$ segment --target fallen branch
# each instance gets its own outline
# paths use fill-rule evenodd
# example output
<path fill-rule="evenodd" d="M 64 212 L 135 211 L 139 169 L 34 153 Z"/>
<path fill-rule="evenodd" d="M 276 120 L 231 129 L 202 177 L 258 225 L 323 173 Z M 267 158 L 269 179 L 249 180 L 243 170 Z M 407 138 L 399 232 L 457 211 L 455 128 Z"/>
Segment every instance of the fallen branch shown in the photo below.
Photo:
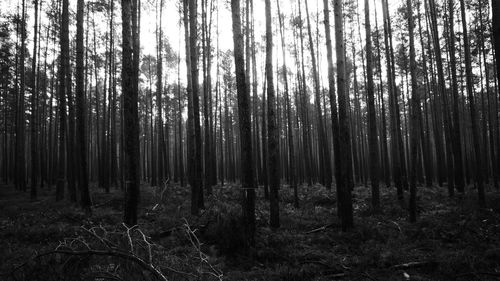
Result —
<path fill-rule="evenodd" d="M 330 223 L 332 224 L 325 225 L 319 228 L 315 229 L 314 229 L 310 231 L 305 232 L 304 234 L 310 234 L 323 231 L 327 229 L 338 225 L 335 223 Z"/>
<path fill-rule="evenodd" d="M 347 275 L 346 273 L 335 273 L 337 274 L 325 275 L 324 277 L 335 279 L 340 279 L 348 276 Z"/>
<path fill-rule="evenodd" d="M 404 269 L 415 268 L 431 266 L 434 267 L 438 265 L 438 262 L 434 261 L 420 261 L 416 262 L 412 262 L 395 265 L 390 268 L 397 269 Z"/>

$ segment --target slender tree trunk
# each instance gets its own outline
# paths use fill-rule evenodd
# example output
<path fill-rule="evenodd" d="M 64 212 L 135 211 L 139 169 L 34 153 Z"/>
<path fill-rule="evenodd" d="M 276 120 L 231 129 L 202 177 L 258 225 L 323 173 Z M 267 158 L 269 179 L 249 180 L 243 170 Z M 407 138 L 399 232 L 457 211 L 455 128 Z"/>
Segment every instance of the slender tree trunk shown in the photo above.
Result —
<path fill-rule="evenodd" d="M 58 172 L 58 177 L 56 189 L 56 200 L 58 201 L 63 199 L 66 179 L 66 127 L 66 105 L 67 79 L 66 79 L 69 62 L 69 26 L 68 0 L 62 0 L 62 11 L 61 24 L 60 41 L 61 55 L 59 71 L 59 119 L 59 149 Z"/>
<path fill-rule="evenodd" d="M 315 51 L 312 36 L 310 18 L 308 6 L 308 0 L 305 0 L 306 12 L 307 25 L 308 31 L 309 45 L 311 53 L 313 76 L 315 95 L 315 105 L 317 113 L 317 117 L 318 125 L 317 123 L 318 135 L 318 145 L 320 166 L 320 178 L 323 179 L 322 182 L 326 187 L 327 189 L 331 188 L 331 167 L 330 152 L 329 147 L 324 129 L 324 125 L 323 118 L 321 110 L 320 91 L 320 86 Z"/>
<path fill-rule="evenodd" d="M 340 157 L 342 161 L 337 184 L 338 208 L 341 220 L 342 230 L 345 231 L 353 227 L 353 213 L 351 189 L 352 184 L 351 163 L 351 154 L 348 109 L 348 99 L 346 87 L 345 61 L 344 30 L 343 21 L 342 0 L 334 0 L 335 28 L 337 68 L 337 79 L 339 111 L 339 118 L 340 152 Z"/>
<path fill-rule="evenodd" d="M 196 192 L 195 201 L 191 204 L 197 204 L 196 208 L 192 207 L 192 213 L 197 215 L 199 211 L 199 208 L 204 208 L 203 190 L 202 150 L 200 119 L 199 94 L 198 72 L 198 48 L 197 46 L 198 42 L 197 11 L 197 0 L 189 0 L 190 40 L 191 86 L 193 110 L 193 114 L 194 144 L 194 156 L 193 187 L 193 192 Z"/>
<path fill-rule="evenodd" d="M 390 41 L 391 39 L 389 35 L 390 31 L 389 26 L 389 21 L 390 21 L 386 3 L 387 0 L 383 0 L 384 35 L 384 39 L 387 65 L 387 74 L 389 93 L 389 104 L 390 124 L 391 142 L 393 177 L 394 183 L 397 190 L 397 196 L 400 201 L 404 199 L 401 166 L 400 149 L 398 139 L 398 131 L 397 127 L 399 122 L 395 120 L 399 117 L 396 112 L 394 98 L 397 89 L 395 88 L 394 75 L 392 67 L 391 45 Z"/>
<path fill-rule="evenodd" d="M 76 117 L 77 125 L 78 159 L 79 181 L 78 179 L 81 201 L 81 207 L 88 213 L 90 213 L 91 202 L 89 192 L 88 166 L 87 159 L 87 145 L 86 122 L 85 110 L 86 106 L 84 87 L 84 29 L 83 23 L 84 17 L 84 0 L 78 0 L 77 7 L 77 37 L 76 44 L 77 42 L 76 59 L 76 108 L 77 112 Z"/>
<path fill-rule="evenodd" d="M 438 76 L 438 84 L 441 101 L 441 109 L 444 111 L 436 114 L 443 114 L 443 122 L 445 137 L 445 141 L 444 145 L 446 150 L 446 163 L 447 169 L 448 191 L 450 196 L 454 196 L 454 178 L 453 155 L 451 133 L 451 122 L 449 112 L 448 101 L 445 86 L 444 72 L 442 62 L 441 47 L 439 41 L 439 37 L 437 25 L 436 13 L 436 9 L 434 0 L 429 0 L 429 12 L 431 19 L 432 36 L 436 61 L 436 65 Z"/>
<path fill-rule="evenodd" d="M 241 179 L 244 196 L 242 204 L 243 214 L 243 224 L 245 228 L 245 232 L 247 247 L 251 247 L 255 245 L 255 190 L 253 174 L 253 169 L 251 133 L 250 110 L 250 99 L 246 88 L 247 84 L 245 78 L 243 43 L 243 36 L 241 31 L 240 0 L 231 0 L 232 21 L 235 64 L 236 68 L 236 77 L 238 101 L 239 125 L 240 129 L 241 159 Z"/>
<path fill-rule="evenodd" d="M 17 101 L 17 108 L 16 141 L 16 185 L 19 190 L 24 191 L 26 190 L 26 170 L 25 139 L 25 99 L 25 60 L 26 38 L 26 5 L 25 0 L 22 1 L 21 30 L 21 48 L 19 57 L 20 89 L 19 95 Z"/>
<path fill-rule="evenodd" d="M 374 210 L 378 210 L 380 206 L 379 183 L 379 173 L 378 169 L 379 163 L 378 142 L 376 118 L 374 90 L 373 73 L 373 65 L 371 32 L 370 17 L 369 0 L 365 0 L 365 18 L 366 40 L 366 51 L 367 73 L 367 96 L 368 116 L 367 116 L 369 128 L 368 137 L 369 145 L 370 177 L 372 188 L 372 206 Z"/>
<path fill-rule="evenodd" d="M 456 74 L 455 44 L 454 19 L 454 9 L 453 0 L 448 0 L 449 20 L 449 44 L 451 75 L 452 79 L 451 86 L 452 90 L 453 108 L 453 136 L 452 140 L 454 165 L 455 183 L 456 188 L 459 193 L 464 193 L 464 183 L 462 159 L 461 137 L 459 115 L 458 92 L 458 84 Z"/>
<path fill-rule="evenodd" d="M 162 48 L 163 46 L 162 20 L 163 10 L 163 0 L 161 0 L 159 10 L 159 23 L 157 23 L 157 28 L 156 32 L 157 40 L 157 47 L 156 76 L 157 80 L 156 87 L 156 105 L 157 115 L 156 119 L 157 133 L 157 140 L 156 142 L 157 146 L 156 157 L 158 173 L 157 174 L 158 178 L 157 182 L 159 186 L 163 185 L 165 171 L 164 173 L 164 158 L 163 158 L 165 146 L 164 147 L 163 124 L 163 115 L 162 96 L 163 84 L 162 86 L 163 72 Z"/>
<path fill-rule="evenodd" d="M 286 56 L 285 52 L 286 48 L 284 31 L 283 18 L 280 10 L 279 1 L 277 1 L 278 14 L 280 25 L 280 31 L 281 39 L 284 75 L 285 92 L 286 106 L 287 115 L 288 141 L 288 148 L 290 168 L 290 185 L 294 192 L 294 205 L 297 209 L 299 206 L 299 202 L 297 184 L 297 173 L 295 159 L 294 135 L 293 131 L 292 120 L 291 100 L 290 99 L 288 79 L 288 70 L 286 62 Z"/>
<path fill-rule="evenodd" d="M 278 192 L 280 184 L 280 157 L 276 111 L 276 98 L 274 90 L 274 82 L 272 61 L 273 57 L 273 40 L 272 29 L 271 4 L 270 0 L 265 0 L 266 30 L 266 66 L 267 95 L 268 139 L 268 144 L 267 142 L 269 156 L 268 161 L 270 192 L 270 226 L 277 229 L 280 225 L 279 218 L 279 197 Z"/>
<path fill-rule="evenodd" d="M 475 156 L 475 183 L 477 184 L 479 205 L 482 208 L 486 206 L 485 194 L 482 175 L 482 161 L 479 136 L 477 121 L 475 103 L 473 89 L 474 86 L 473 81 L 473 77 L 471 61 L 471 55 L 469 42 L 464 0 L 460 0 L 460 7 L 462 19 L 462 24 L 465 54 L 466 80 L 467 88 L 467 93 L 469 104 L 470 115 L 472 127 L 473 149 Z"/>
<path fill-rule="evenodd" d="M 38 140 L 38 129 L 37 125 L 38 105 L 37 78 L 36 65 L 37 67 L 37 47 L 38 39 L 37 41 L 38 31 L 38 0 L 34 0 L 34 11 L 35 9 L 34 18 L 35 16 L 34 29 L 33 49 L 32 68 L 32 85 L 31 108 L 31 190 L 30 195 L 32 200 L 37 198 L 38 170 L 38 163 L 39 161 L 37 148 Z"/>
<path fill-rule="evenodd" d="M 337 107 L 337 99 L 335 91 L 335 76 L 333 64 L 333 53 L 331 40 L 330 19 L 330 12 L 329 7 L 328 0 L 323 0 L 324 10 L 324 20 L 326 40 L 327 57 L 328 65 L 328 77 L 329 95 L 331 111 L 332 132 L 333 136 L 334 161 L 334 166 L 335 176 L 337 188 L 338 188 L 339 177 L 339 173 L 341 168 L 340 149 L 340 140 L 339 125 Z"/>
<path fill-rule="evenodd" d="M 122 0 L 122 64 L 122 79 L 124 120 L 124 156 L 125 186 L 125 194 L 124 223 L 130 227 L 137 224 L 137 210 L 140 193 L 139 185 L 140 181 L 139 164 L 139 132 L 138 99 L 138 87 L 136 84 L 138 80 L 136 76 L 138 69 L 135 59 L 139 51 L 137 47 L 139 39 L 138 26 L 138 13 L 140 0 Z"/>
<path fill-rule="evenodd" d="M 415 222 L 417 215 L 417 204 L 416 200 L 417 188 L 416 186 L 418 163 L 417 159 L 420 140 L 420 111 L 421 111 L 416 72 L 417 66 L 415 58 L 414 25 L 412 1 L 408 0 L 406 2 L 407 8 L 409 32 L 410 65 L 411 87 L 412 94 L 410 112 L 411 117 L 410 122 L 410 163 L 411 161 L 409 178 L 410 186 L 410 202 L 409 206 L 410 216 L 410 222 Z"/>
<path fill-rule="evenodd" d="M 497 1 L 492 1 L 492 29 L 494 45 L 494 52 L 496 59 L 495 58 L 496 64 L 496 71 L 497 85 L 500 84 L 500 58 L 499 60 L 500 54 L 500 3 Z M 500 161 L 499 164 L 500 166 Z"/>

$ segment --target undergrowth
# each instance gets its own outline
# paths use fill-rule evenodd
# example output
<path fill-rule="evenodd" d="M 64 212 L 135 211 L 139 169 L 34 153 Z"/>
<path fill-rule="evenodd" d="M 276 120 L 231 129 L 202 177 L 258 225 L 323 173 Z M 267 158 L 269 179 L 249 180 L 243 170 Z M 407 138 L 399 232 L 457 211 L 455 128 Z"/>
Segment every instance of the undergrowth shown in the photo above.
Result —
<path fill-rule="evenodd" d="M 155 203 L 153 188 L 143 187 L 140 208 L 140 228 L 157 246 L 158 262 L 166 266 L 190 270 L 183 266 L 192 252 L 192 246 L 182 229 L 186 221 L 194 230 L 201 243 L 200 248 L 209 262 L 224 272 L 224 280 L 500 280 L 500 194 L 491 190 L 488 194 L 488 209 L 477 209 L 475 190 L 469 190 L 463 198 L 448 198 L 445 187 L 419 188 L 418 203 L 419 207 L 418 222 L 414 224 L 407 222 L 406 202 L 397 202 L 395 189 L 381 188 L 382 211 L 374 214 L 370 208 L 370 189 L 363 186 L 354 188 L 355 229 L 346 233 L 341 232 L 337 213 L 335 192 L 318 185 L 300 187 L 300 208 L 293 208 L 293 191 L 287 186 L 281 187 L 280 229 L 271 229 L 268 224 L 269 205 L 259 189 L 256 210 L 257 227 L 256 246 L 249 255 L 241 251 L 245 234 L 241 225 L 240 190 L 233 184 L 215 187 L 212 195 L 205 199 L 206 207 L 198 217 L 190 216 L 189 189 L 174 184 L 170 186 L 164 197 L 165 201 L 154 209 Z M 109 194 L 94 188 L 92 197 L 94 206 L 92 216 L 88 217 L 68 201 L 55 202 L 52 190 L 41 190 L 39 200 L 31 202 L 28 194 L 15 191 L 10 187 L 0 186 L 0 272 L 7 272 L 36 253 L 52 250 L 65 238 L 75 237 L 81 227 L 115 227 L 121 223 L 122 193 L 115 189 Z M 172 275 L 171 280 L 194 280 L 188 276 Z"/>

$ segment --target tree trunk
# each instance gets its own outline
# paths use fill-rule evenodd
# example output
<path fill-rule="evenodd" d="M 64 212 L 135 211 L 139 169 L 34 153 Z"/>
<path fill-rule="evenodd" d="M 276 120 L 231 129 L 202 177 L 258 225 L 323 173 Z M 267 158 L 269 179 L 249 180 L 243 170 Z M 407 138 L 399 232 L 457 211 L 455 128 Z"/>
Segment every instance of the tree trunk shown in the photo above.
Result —
<path fill-rule="evenodd" d="M 268 142 L 268 171 L 270 187 L 270 226 L 277 229 L 280 225 L 279 218 L 279 198 L 278 192 L 280 184 L 280 158 L 276 110 L 276 98 L 274 90 L 273 71 L 272 58 L 273 60 L 273 41 L 272 28 L 271 5 L 270 0 L 265 0 L 266 32 L 266 65 L 267 96 Z"/>
<path fill-rule="evenodd" d="M 60 39 L 61 55 L 59 71 L 59 126 L 59 149 L 58 172 L 58 177 L 56 189 L 56 200 L 58 201 L 63 199 L 66 179 L 66 138 L 66 93 L 68 88 L 66 76 L 69 75 L 66 71 L 68 70 L 69 60 L 69 23 L 68 0 L 62 0 L 62 9 L 61 26 Z"/>
<path fill-rule="evenodd" d="M 328 0 L 323 0 L 324 10 L 324 20 L 326 40 L 327 57 L 328 65 L 328 77 L 329 95 L 331 111 L 332 132 L 333 136 L 334 162 L 334 167 L 336 183 L 338 187 L 339 178 L 339 174 L 341 166 L 340 149 L 340 141 L 339 126 L 337 106 L 337 99 L 335 91 L 335 76 L 333 64 L 333 55 L 330 25 L 330 12 L 329 7 Z"/>
<path fill-rule="evenodd" d="M 406 3 L 407 7 L 409 34 L 410 64 L 411 86 L 412 95 L 411 99 L 410 116 L 411 114 L 410 125 L 410 171 L 409 175 L 410 189 L 410 201 L 409 205 L 410 217 L 410 222 L 416 222 L 417 210 L 416 194 L 417 190 L 416 182 L 417 178 L 418 160 L 417 162 L 420 139 L 420 110 L 421 112 L 416 72 L 417 68 L 415 57 L 414 28 L 413 9 L 411 0 L 407 0 Z"/>
<path fill-rule="evenodd" d="M 461 138 L 459 114 L 458 95 L 458 85 L 456 73 L 455 43 L 454 20 L 454 0 L 448 0 L 449 22 L 449 48 L 450 58 L 451 76 L 452 78 L 451 85 L 453 104 L 452 102 L 453 110 L 453 124 L 452 128 L 453 134 L 452 144 L 453 148 L 453 154 L 455 173 L 455 184 L 457 191 L 463 194 L 464 192 L 464 183 L 462 159 Z"/>
<path fill-rule="evenodd" d="M 365 0 L 365 18 L 366 40 L 366 51 L 367 73 L 367 97 L 368 115 L 367 117 L 369 125 L 368 136 L 369 145 L 370 177 L 372 188 L 372 207 L 376 212 L 380 206 L 379 183 L 379 172 L 378 168 L 379 164 L 378 141 L 377 130 L 375 104 L 373 74 L 373 65 L 371 31 L 369 5 L 369 0 Z"/>
<path fill-rule="evenodd" d="M 250 109 L 250 104 L 245 77 L 243 43 L 243 36 L 241 31 L 240 0 L 231 0 L 232 22 L 233 33 L 234 53 L 236 72 L 236 77 L 238 101 L 239 124 L 240 130 L 241 158 L 241 179 L 244 196 L 242 204 L 243 214 L 243 223 L 245 231 L 247 247 L 253 247 L 255 244 L 255 190 L 253 174 L 253 168 L 251 134 Z"/>
<path fill-rule="evenodd" d="M 36 66 L 37 64 L 37 47 L 38 39 L 37 41 L 38 31 L 38 0 L 34 0 L 35 17 L 34 28 L 33 50 L 32 67 L 32 85 L 31 108 L 31 174 L 31 189 L 30 196 L 32 200 L 37 198 L 38 170 L 38 161 L 39 163 L 37 147 L 38 141 L 38 124 L 37 120 L 38 116 L 38 105 L 37 78 Z"/>
<path fill-rule="evenodd" d="M 200 116 L 199 98 L 198 67 L 198 42 L 197 11 L 197 0 L 189 0 L 190 39 L 191 85 L 191 89 L 193 109 L 193 114 L 194 144 L 194 156 L 193 187 L 193 192 L 195 192 L 195 203 L 198 205 L 196 209 L 192 208 L 192 213 L 197 215 L 199 211 L 199 208 L 204 208 L 203 189 L 202 175 L 203 171 L 202 162 L 202 143 L 201 139 Z"/>
<path fill-rule="evenodd" d="M 88 166 L 87 159 L 87 147 L 86 116 L 85 111 L 86 105 L 84 89 L 84 40 L 84 28 L 83 24 L 84 16 L 84 0 L 78 0 L 77 7 L 77 34 L 76 45 L 77 43 L 76 52 L 76 102 L 77 140 L 77 144 L 79 179 L 78 181 L 81 199 L 81 207 L 88 213 L 90 213 L 91 202 L 89 192 Z"/>
<path fill-rule="evenodd" d="M 138 105 L 137 79 L 136 75 L 138 70 L 135 58 L 138 57 L 139 48 L 136 48 L 139 40 L 138 25 L 138 20 L 139 0 L 122 0 L 122 56 L 122 79 L 124 120 L 124 156 L 125 186 L 125 190 L 124 223 L 130 227 L 137 224 L 137 210 L 140 193 L 139 185 L 140 181 L 139 166 L 139 128 Z"/>
<path fill-rule="evenodd" d="M 290 185 L 294 192 L 294 207 L 299 208 L 299 202 L 297 184 L 297 175 L 295 159 L 295 155 L 294 136 L 292 122 L 292 113 L 290 96 L 289 92 L 288 75 L 288 70 L 286 62 L 285 46 L 285 39 L 284 30 L 283 17 L 280 10 L 279 1 L 277 1 L 278 15 L 279 19 L 282 50 L 283 62 L 285 91 L 286 107 L 287 114 L 288 142 L 289 163 L 290 171 L 289 170 L 290 178 Z"/>
<path fill-rule="evenodd" d="M 339 117 L 340 153 L 340 157 L 342 161 L 337 184 L 338 201 L 338 210 L 341 219 L 342 229 L 344 232 L 353 227 L 353 211 L 351 189 L 352 184 L 351 163 L 351 154 L 348 111 L 348 98 L 346 88 L 345 61 L 344 31 L 343 22 L 342 0 L 334 0 L 335 26 L 336 49 L 337 67 L 337 79 L 339 111 Z"/>
<path fill-rule="evenodd" d="M 460 0 L 460 7 L 462 19 L 462 24 L 465 54 L 466 79 L 467 89 L 467 94 L 469 103 L 470 115 L 472 127 L 473 149 L 475 156 L 475 180 L 478 190 L 478 202 L 480 207 L 482 208 L 486 206 L 485 194 L 482 175 L 482 161 L 478 127 L 477 122 L 475 103 L 473 89 L 474 86 L 473 81 L 473 77 L 471 61 L 471 55 L 469 43 L 466 17 L 464 0 Z"/>

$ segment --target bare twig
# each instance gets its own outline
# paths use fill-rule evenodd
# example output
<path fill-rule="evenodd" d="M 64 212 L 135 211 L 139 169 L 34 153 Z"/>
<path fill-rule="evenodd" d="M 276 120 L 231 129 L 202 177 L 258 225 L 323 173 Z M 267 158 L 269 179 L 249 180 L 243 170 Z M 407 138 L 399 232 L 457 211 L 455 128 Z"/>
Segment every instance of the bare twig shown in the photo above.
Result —
<path fill-rule="evenodd" d="M 414 268 L 430 266 L 435 266 L 439 264 L 435 261 L 418 261 L 416 262 L 411 262 L 395 265 L 391 267 L 394 269 L 403 269 Z"/>
<path fill-rule="evenodd" d="M 329 228 L 333 227 L 337 225 L 336 223 L 330 223 L 332 224 L 328 224 L 318 228 L 314 229 L 310 231 L 305 232 L 304 234 L 310 234 L 323 231 Z"/>

